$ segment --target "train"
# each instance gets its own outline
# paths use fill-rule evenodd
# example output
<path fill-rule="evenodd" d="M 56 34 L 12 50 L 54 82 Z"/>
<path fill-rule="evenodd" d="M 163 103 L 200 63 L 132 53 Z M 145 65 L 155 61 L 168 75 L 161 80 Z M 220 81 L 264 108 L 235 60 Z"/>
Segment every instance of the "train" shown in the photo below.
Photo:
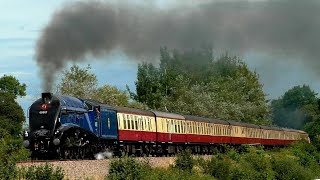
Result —
<path fill-rule="evenodd" d="M 150 156 L 167 156 L 173 155 L 182 150 L 188 149 L 194 153 L 201 154 L 211 154 L 221 145 L 241 146 L 245 144 L 249 145 L 278 146 L 284 146 L 299 140 L 304 140 L 310 143 L 310 140 L 306 132 L 299 130 L 268 126 L 256 125 L 242 122 L 210 118 L 151 110 L 147 110 L 125 107 L 112 106 L 92 100 L 63 95 L 55 95 L 52 92 L 42 93 L 41 97 L 32 104 L 29 109 L 29 129 L 23 133 L 23 146 L 31 151 L 31 159 L 47 159 L 51 158 L 68 159 L 89 159 L 94 157 L 97 153 L 105 151 L 111 152 L 115 155 Z"/>

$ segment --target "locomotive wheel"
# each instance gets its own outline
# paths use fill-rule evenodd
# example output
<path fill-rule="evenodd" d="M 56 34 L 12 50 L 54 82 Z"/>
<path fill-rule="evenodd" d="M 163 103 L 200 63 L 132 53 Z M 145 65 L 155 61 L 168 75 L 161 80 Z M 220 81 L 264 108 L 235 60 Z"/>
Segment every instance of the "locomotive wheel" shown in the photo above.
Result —
<path fill-rule="evenodd" d="M 79 148 L 75 147 L 73 150 L 73 156 L 75 160 L 78 160 L 79 158 Z"/>
<path fill-rule="evenodd" d="M 85 149 L 84 148 L 80 148 L 79 151 L 79 155 L 80 159 L 83 159 L 81 160 L 85 159 Z"/>
<path fill-rule="evenodd" d="M 64 152 L 64 159 L 72 159 L 71 153 L 71 149 L 67 148 L 69 149 L 65 149 Z"/>

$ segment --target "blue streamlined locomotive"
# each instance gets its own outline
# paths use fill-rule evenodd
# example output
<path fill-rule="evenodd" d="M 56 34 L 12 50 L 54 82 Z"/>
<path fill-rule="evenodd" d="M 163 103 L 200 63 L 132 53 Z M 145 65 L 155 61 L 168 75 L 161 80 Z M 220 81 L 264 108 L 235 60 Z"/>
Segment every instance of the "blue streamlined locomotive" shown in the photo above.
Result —
<path fill-rule="evenodd" d="M 42 93 L 42 98 L 39 99 L 32 104 L 29 110 L 29 131 L 24 132 L 24 140 L 23 145 L 32 151 L 32 158 L 56 158 L 57 156 L 63 159 L 91 158 L 94 154 L 100 150 L 109 148 L 111 151 L 115 146 L 117 135 L 117 128 L 116 111 L 111 107 L 101 105 L 92 101 L 79 99 L 74 97 L 66 96 L 55 96 L 50 93 Z"/>

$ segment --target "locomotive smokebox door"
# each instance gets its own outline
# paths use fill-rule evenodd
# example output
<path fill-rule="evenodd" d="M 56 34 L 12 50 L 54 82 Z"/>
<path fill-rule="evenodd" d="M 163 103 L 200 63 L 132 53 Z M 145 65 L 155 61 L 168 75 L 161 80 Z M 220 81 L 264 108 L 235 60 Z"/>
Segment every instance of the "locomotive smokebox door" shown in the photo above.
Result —
<path fill-rule="evenodd" d="M 53 94 L 49 92 L 45 93 L 42 93 L 42 103 L 45 104 L 50 104 L 52 100 Z"/>

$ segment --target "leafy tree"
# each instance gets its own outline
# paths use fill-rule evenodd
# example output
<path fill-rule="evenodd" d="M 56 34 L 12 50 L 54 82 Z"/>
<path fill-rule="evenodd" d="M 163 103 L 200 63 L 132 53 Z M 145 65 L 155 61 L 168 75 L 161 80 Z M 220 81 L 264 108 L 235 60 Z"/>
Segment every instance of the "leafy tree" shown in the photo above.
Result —
<path fill-rule="evenodd" d="M 73 65 L 69 70 L 64 71 L 60 84 L 58 84 L 57 88 L 59 93 L 66 95 L 68 95 L 85 99 L 90 99 L 104 103 L 109 105 L 120 106 L 124 106 L 144 108 L 145 107 L 143 104 L 135 102 L 136 101 L 131 101 L 129 96 L 126 91 L 119 90 L 117 87 L 106 84 L 101 87 L 98 87 L 98 81 L 96 75 L 90 72 L 92 66 L 88 65 L 86 68 L 81 68 L 77 65 Z"/>
<path fill-rule="evenodd" d="M 62 94 L 78 97 L 83 98 L 90 98 L 91 94 L 96 91 L 98 82 L 96 76 L 90 72 L 91 68 L 90 64 L 85 68 L 81 68 L 77 65 L 73 65 L 69 70 L 64 71 L 63 76 L 61 80 L 61 82 L 58 86 L 58 91 Z"/>
<path fill-rule="evenodd" d="M 128 94 L 124 91 L 119 90 L 117 87 L 108 85 L 104 85 L 104 86 L 98 88 L 91 98 L 102 103 L 118 106 L 128 106 L 129 102 L 129 98 Z"/>
<path fill-rule="evenodd" d="M 4 75 L 4 76 L 0 78 L 0 92 L 5 92 L 14 95 L 14 99 L 18 97 L 16 96 L 25 96 L 26 94 L 26 84 L 20 84 L 20 83 L 14 76 L 10 76 Z"/>
<path fill-rule="evenodd" d="M 261 85 L 258 79 L 258 74 L 249 70 L 245 63 L 238 58 L 225 54 L 214 60 L 211 49 L 207 48 L 196 50 L 187 51 L 182 53 L 175 50 L 171 53 L 165 48 L 161 48 L 160 53 L 160 64 L 158 68 L 151 64 L 144 63 L 139 65 L 138 69 L 136 85 L 137 94 L 131 93 L 131 97 L 142 103 L 146 103 L 150 108 L 167 111 L 211 117 L 215 117 L 229 119 L 235 119 L 243 121 L 264 124 L 269 122 L 265 120 L 268 115 L 269 111 Z"/>
<path fill-rule="evenodd" d="M 0 138 L 6 136 L 11 135 L 15 136 L 21 133 L 22 127 L 23 122 L 25 122 L 25 119 L 23 111 L 20 105 L 16 102 L 16 98 L 19 96 L 25 96 L 26 94 L 26 85 L 24 84 L 20 84 L 20 83 L 16 78 L 12 76 L 8 76 L 4 75 L 4 76 L 0 78 Z"/>
<path fill-rule="evenodd" d="M 302 86 L 296 86 L 288 90 L 284 95 L 277 99 L 271 102 L 272 112 L 272 118 L 274 123 L 280 126 L 294 128 L 298 129 L 302 129 L 307 122 L 311 122 L 319 113 L 316 95 L 318 94 L 312 91 L 308 85 L 304 85 Z"/>
<path fill-rule="evenodd" d="M 162 88 L 160 87 L 159 80 L 160 78 L 158 69 L 154 67 L 155 66 L 150 63 L 145 63 L 138 65 L 138 73 L 137 78 L 139 79 L 135 82 L 137 91 L 137 95 L 134 95 L 134 93 L 130 93 L 133 98 L 139 102 L 147 104 L 148 106 L 152 108 L 156 108 L 160 106 L 157 101 L 154 100 L 158 99 L 161 99 L 163 94 L 162 94 L 161 90 Z"/>

